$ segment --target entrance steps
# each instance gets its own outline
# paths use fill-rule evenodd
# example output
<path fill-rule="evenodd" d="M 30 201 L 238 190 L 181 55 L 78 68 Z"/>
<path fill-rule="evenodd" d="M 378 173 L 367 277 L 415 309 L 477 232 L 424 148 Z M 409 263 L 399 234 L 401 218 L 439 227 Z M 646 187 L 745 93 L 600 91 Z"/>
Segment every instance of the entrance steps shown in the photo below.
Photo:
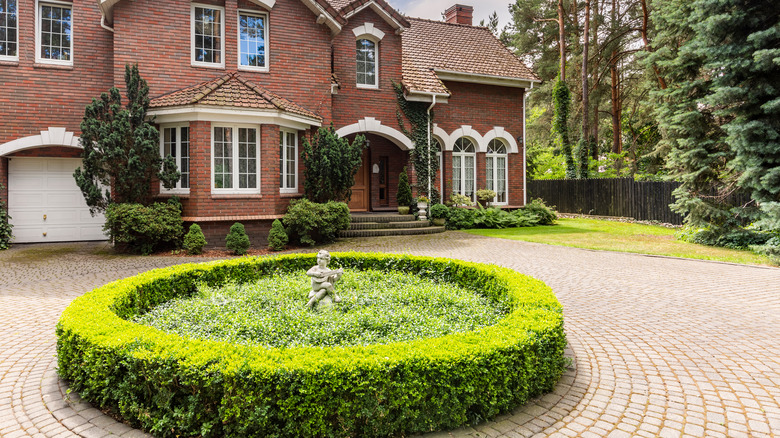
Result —
<path fill-rule="evenodd" d="M 429 221 L 417 221 L 412 214 L 402 215 L 395 213 L 380 212 L 382 213 L 355 213 L 351 214 L 351 222 L 349 230 L 340 231 L 340 237 L 364 237 L 417 235 L 441 233 L 445 231 L 445 227 L 441 226 L 431 226 Z"/>

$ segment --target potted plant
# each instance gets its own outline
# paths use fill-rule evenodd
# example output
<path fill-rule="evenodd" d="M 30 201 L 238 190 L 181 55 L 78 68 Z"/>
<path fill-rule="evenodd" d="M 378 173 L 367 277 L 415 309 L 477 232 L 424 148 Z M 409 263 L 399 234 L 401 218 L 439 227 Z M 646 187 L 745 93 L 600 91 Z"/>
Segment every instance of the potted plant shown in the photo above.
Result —
<path fill-rule="evenodd" d="M 482 189 L 476 191 L 477 198 L 485 204 L 485 206 L 489 206 L 490 204 L 495 198 L 497 194 L 495 191 L 488 189 Z"/>
<path fill-rule="evenodd" d="M 397 191 L 396 197 L 398 205 L 398 213 L 404 215 L 409 213 L 409 207 L 412 202 L 412 197 L 411 188 L 409 184 L 406 166 L 402 171 L 399 176 L 398 190 Z"/>
<path fill-rule="evenodd" d="M 442 226 L 444 225 L 449 211 L 448 207 L 442 204 L 436 204 L 431 207 L 429 213 L 433 225 L 438 226 Z"/>
<path fill-rule="evenodd" d="M 416 203 L 418 208 L 419 220 L 427 220 L 427 215 L 426 211 L 428 207 L 430 200 L 425 196 L 419 196 Z"/>

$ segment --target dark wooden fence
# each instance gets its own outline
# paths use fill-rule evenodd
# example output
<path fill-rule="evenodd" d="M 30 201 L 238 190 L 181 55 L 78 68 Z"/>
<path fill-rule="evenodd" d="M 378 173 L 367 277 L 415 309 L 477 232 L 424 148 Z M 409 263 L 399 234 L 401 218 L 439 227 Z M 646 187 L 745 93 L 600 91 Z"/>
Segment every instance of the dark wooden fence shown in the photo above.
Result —
<path fill-rule="evenodd" d="M 527 182 L 528 199 L 542 198 L 548 205 L 555 205 L 557 212 L 603 216 L 628 217 L 640 220 L 651 220 L 674 224 L 682 224 L 683 217 L 671 211 L 669 206 L 673 201 L 672 193 L 681 183 L 673 182 L 635 181 L 631 178 L 616 178 L 612 179 L 550 180 L 535 180 Z"/>

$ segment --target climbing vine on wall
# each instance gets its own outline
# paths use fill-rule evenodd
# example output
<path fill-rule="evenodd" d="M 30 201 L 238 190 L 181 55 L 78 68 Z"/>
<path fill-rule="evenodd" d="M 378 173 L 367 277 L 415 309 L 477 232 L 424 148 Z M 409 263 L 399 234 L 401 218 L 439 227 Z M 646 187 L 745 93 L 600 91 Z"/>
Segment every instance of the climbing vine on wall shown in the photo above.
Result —
<path fill-rule="evenodd" d="M 404 97 L 402 85 L 394 83 L 393 86 L 396 94 L 398 105 L 397 116 L 399 125 L 403 133 L 413 141 L 414 148 L 411 152 L 411 160 L 417 176 L 417 182 L 416 187 L 418 194 L 423 194 L 433 200 L 439 200 L 439 195 L 435 187 L 435 177 L 439 168 L 438 149 L 437 143 L 431 138 L 430 149 L 428 145 L 428 118 L 427 111 L 429 104 L 422 102 L 411 102 Z M 408 120 L 411 126 L 407 129 L 403 116 Z M 428 193 L 428 184 L 429 180 L 432 193 Z M 433 110 L 430 117 L 433 119 Z M 431 128 L 433 123 L 431 119 Z"/>

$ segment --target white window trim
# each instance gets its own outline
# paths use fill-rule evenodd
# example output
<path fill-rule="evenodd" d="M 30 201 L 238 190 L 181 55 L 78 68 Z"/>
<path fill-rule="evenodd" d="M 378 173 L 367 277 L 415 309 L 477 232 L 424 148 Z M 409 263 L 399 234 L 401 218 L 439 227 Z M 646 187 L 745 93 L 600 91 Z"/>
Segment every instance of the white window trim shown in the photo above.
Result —
<path fill-rule="evenodd" d="M 487 176 L 487 161 L 493 159 L 494 171 L 494 175 L 493 184 L 495 188 L 496 182 L 496 173 L 495 168 L 498 157 L 504 157 L 505 161 L 504 172 L 505 194 L 506 201 L 502 202 L 496 202 L 497 196 L 491 201 L 491 204 L 496 205 L 508 205 L 509 197 L 509 177 L 508 173 L 509 167 L 509 146 L 502 141 L 496 138 L 495 140 L 502 144 L 507 152 L 503 154 L 497 153 L 486 153 L 486 160 L 485 164 L 486 168 L 486 178 Z"/>
<path fill-rule="evenodd" d="M 359 84 L 356 77 L 356 87 L 360 89 L 379 89 L 379 84 L 380 58 L 379 54 L 380 48 L 380 41 L 384 38 L 385 34 L 383 31 L 374 27 L 373 23 L 367 22 L 353 29 L 353 33 L 355 37 L 356 42 L 363 39 L 368 40 L 374 43 L 375 59 L 375 84 Z"/>
<path fill-rule="evenodd" d="M 75 57 L 74 48 L 74 42 L 76 33 L 75 28 L 75 18 L 73 8 L 73 3 L 64 2 L 53 0 L 45 0 L 47 1 L 36 0 L 35 23 L 35 57 L 36 63 L 44 64 L 68 66 L 72 66 Z M 41 57 L 41 5 L 51 5 L 61 7 L 68 7 L 71 11 L 71 28 L 70 51 L 70 60 L 66 61 L 60 60 L 54 60 Z M 17 32 L 17 41 L 18 39 L 18 30 Z"/>
<path fill-rule="evenodd" d="M 259 125 L 243 124 L 212 124 L 210 129 L 211 141 L 210 159 L 211 167 L 210 176 L 211 194 L 261 194 L 261 169 L 260 142 L 261 130 Z M 257 188 L 238 188 L 239 175 L 237 161 L 238 163 L 238 146 L 239 128 L 247 128 L 256 130 L 256 139 L 255 152 L 257 163 L 256 170 L 257 168 Z M 233 188 L 216 188 L 214 178 L 215 163 L 214 144 L 215 135 L 214 134 L 216 128 L 232 128 L 232 145 L 231 160 L 233 161 L 232 184 Z"/>
<path fill-rule="evenodd" d="M 467 137 L 461 137 L 469 140 L 472 144 L 474 148 L 474 152 L 455 152 L 453 147 L 452 157 L 461 157 L 461 162 L 460 177 L 461 185 L 464 186 L 466 173 L 465 166 L 465 157 L 470 156 L 474 157 L 473 176 L 474 185 L 471 200 L 476 202 L 477 180 L 477 161 L 478 143 L 474 139 Z M 453 187 L 453 192 L 455 193 L 462 194 L 460 188 Z M 453 167 L 453 174 L 454 172 L 454 164 Z"/>
<path fill-rule="evenodd" d="M 14 56 L 0 55 L 0 61 L 19 61 L 19 54 L 20 50 L 19 43 L 19 19 L 20 15 L 19 10 L 19 0 L 16 3 L 16 38 L 15 42 L 16 46 L 16 55 Z"/>
<path fill-rule="evenodd" d="M 239 9 L 237 15 L 237 57 L 238 55 L 237 63 L 238 69 L 243 71 L 266 72 L 270 71 L 270 49 L 269 13 L 242 9 Z M 265 22 L 264 31 L 265 57 L 264 67 L 246 66 L 241 64 L 241 37 L 240 18 L 241 14 L 246 15 L 260 16 L 264 17 Z"/>
<path fill-rule="evenodd" d="M 192 66 L 212 68 L 223 69 L 225 68 L 225 39 L 226 41 L 225 29 L 226 21 L 225 8 L 220 6 L 196 3 L 192 3 L 191 6 L 190 25 L 191 43 L 190 50 Z M 213 63 L 196 61 L 195 52 L 195 9 L 197 8 L 212 9 L 221 11 L 221 36 L 220 40 L 221 44 L 221 63 Z"/>
<path fill-rule="evenodd" d="M 293 130 L 287 130 L 283 129 L 279 132 L 284 135 L 285 143 L 287 134 L 294 134 L 295 138 L 295 156 L 294 158 L 295 162 L 294 166 L 295 170 L 295 178 L 294 187 L 286 187 L 284 188 L 280 187 L 280 193 L 287 194 L 297 194 L 298 192 L 299 173 L 298 169 L 299 163 L 299 145 L 298 132 Z M 285 176 L 282 180 L 286 181 L 286 176 L 288 176 L 284 171 L 284 166 L 280 170 L 280 177 Z M 283 156 L 281 161 L 285 164 L 285 158 L 288 158 Z M 286 147 L 281 149 L 286 152 Z"/>
<path fill-rule="evenodd" d="M 181 171 L 181 160 L 182 156 L 181 151 L 181 128 L 189 128 L 189 124 L 171 124 L 167 125 L 161 125 L 159 130 L 160 134 L 160 154 L 163 159 L 165 159 L 164 152 L 164 130 L 174 128 L 177 130 L 176 143 L 177 151 L 176 162 L 177 170 Z M 167 189 L 160 181 L 160 189 L 161 193 L 172 194 L 177 194 L 188 195 L 190 192 L 190 188 L 180 188 L 181 180 L 177 181 L 177 182 L 177 187 L 173 189 Z M 190 159 L 189 174 L 190 186 L 192 181 L 191 162 L 191 158 L 190 154 L 192 150 L 192 143 L 190 142 L 188 153 L 188 158 Z"/>

